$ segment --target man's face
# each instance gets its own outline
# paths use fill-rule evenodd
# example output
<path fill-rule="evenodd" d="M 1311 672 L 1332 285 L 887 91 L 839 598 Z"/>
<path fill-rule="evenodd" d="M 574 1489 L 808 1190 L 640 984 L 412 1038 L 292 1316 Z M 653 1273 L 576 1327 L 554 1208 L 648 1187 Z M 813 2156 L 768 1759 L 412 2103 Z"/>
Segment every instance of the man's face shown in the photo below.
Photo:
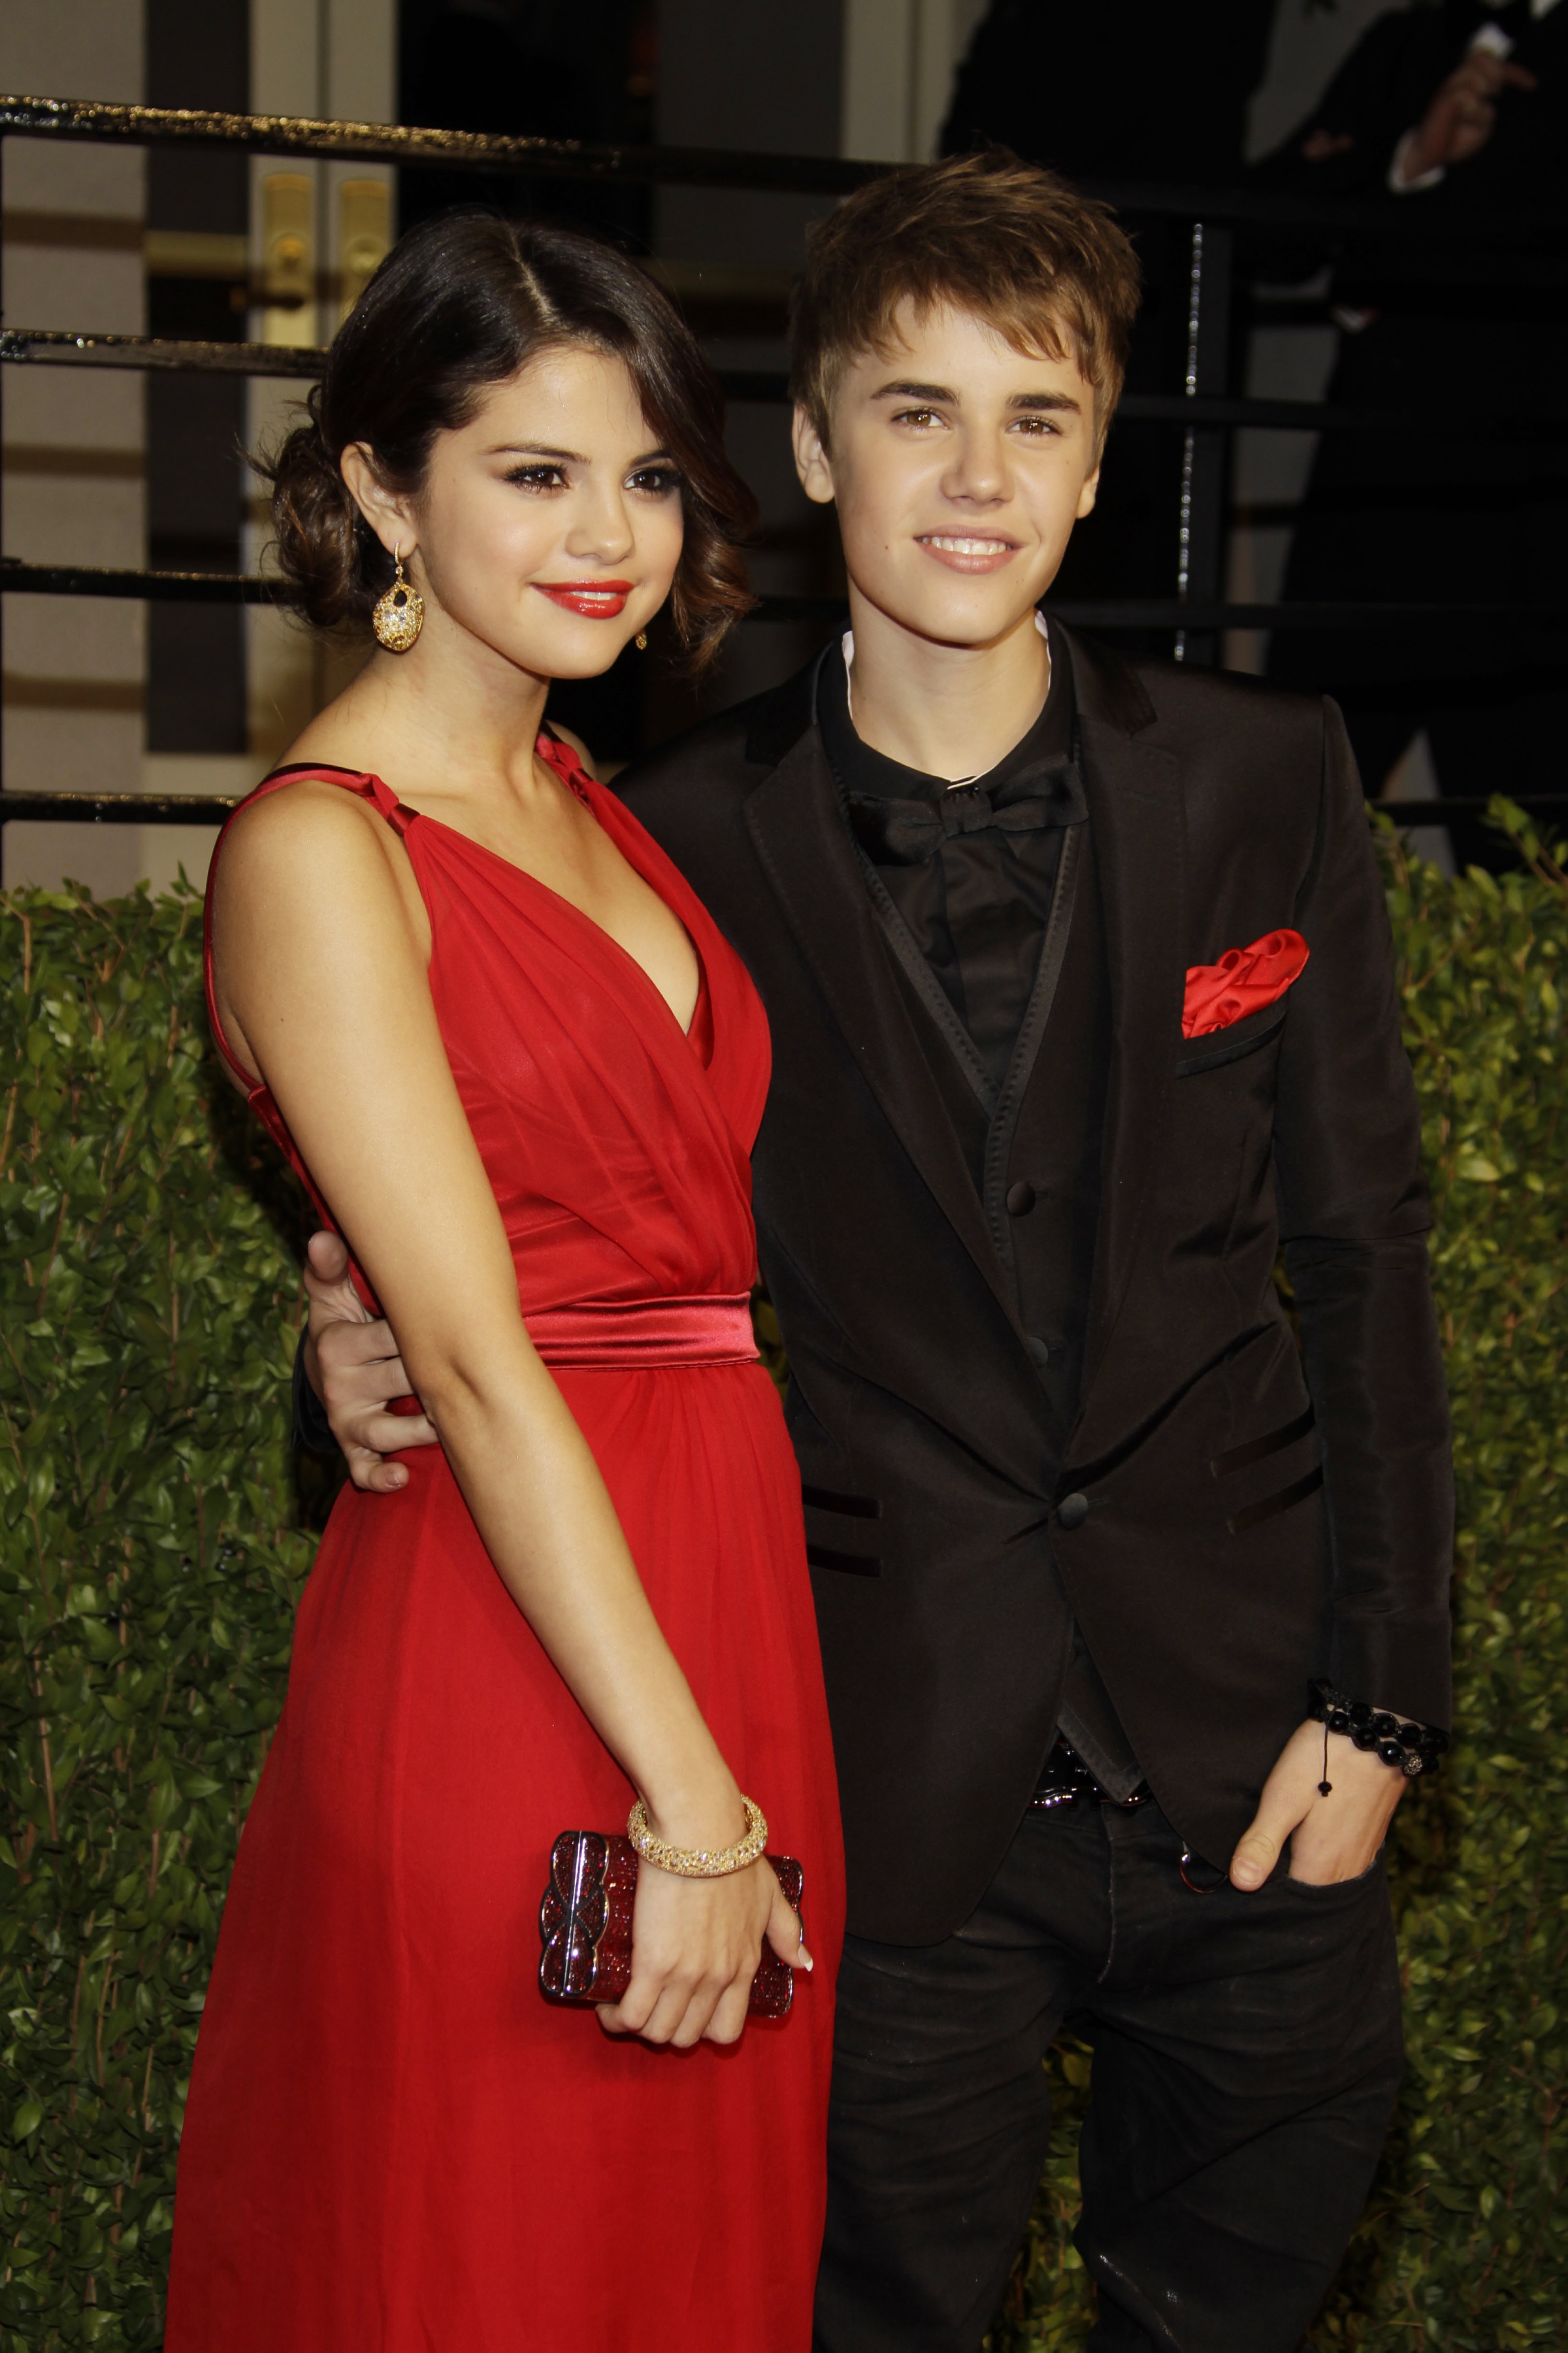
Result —
<path fill-rule="evenodd" d="M 907 303 L 897 315 L 898 340 L 889 355 L 863 353 L 847 368 L 834 404 L 829 449 L 800 410 L 794 420 L 797 467 L 808 496 L 837 505 L 848 577 L 859 596 L 910 634 L 942 644 L 978 647 L 996 642 L 1033 610 L 1059 567 L 1074 522 L 1093 507 L 1099 477 L 1094 392 L 1071 356 L 1055 360 L 1021 353 L 972 313 L 943 307 L 919 322 Z"/>

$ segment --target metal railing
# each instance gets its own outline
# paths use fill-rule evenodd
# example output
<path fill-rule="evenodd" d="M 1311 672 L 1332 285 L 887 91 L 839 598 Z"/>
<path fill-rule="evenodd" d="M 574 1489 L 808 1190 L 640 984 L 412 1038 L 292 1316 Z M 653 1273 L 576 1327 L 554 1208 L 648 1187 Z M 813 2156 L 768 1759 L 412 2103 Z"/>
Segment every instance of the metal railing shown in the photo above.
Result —
<path fill-rule="evenodd" d="M 1299 200 L 1254 191 L 1090 184 L 1086 190 L 1130 215 L 1190 223 L 1184 379 L 1180 393 L 1125 395 L 1118 420 L 1184 427 L 1172 596 L 1050 601 L 1065 623 L 1108 632 L 1173 630 L 1176 659 L 1214 666 L 1226 629 L 1386 629 L 1430 618 L 1436 625 L 1531 618 L 1568 628 L 1568 602 L 1424 606 L 1407 603 L 1239 604 L 1223 596 L 1232 434 L 1239 428 L 1441 436 L 1451 427 L 1427 415 L 1237 396 L 1228 389 L 1237 232 L 1247 230 L 1371 237 L 1397 252 L 1403 278 L 1532 289 L 1568 290 L 1568 251 L 1537 219 L 1507 216 L 1446 216 L 1436 232 L 1415 210 Z M 617 185 L 679 185 L 802 195 L 845 195 L 893 166 L 870 162 L 693 148 L 626 147 L 418 128 L 0 96 L 0 135 L 269 154 Z M 0 330 L 0 364 L 206 373 L 309 380 L 321 374 L 322 351 L 296 346 L 19 329 Z M 285 586 L 267 576 L 0 562 L 0 591 L 247 604 L 288 602 Z M 217 822 L 235 803 L 227 797 L 18 792 L 0 791 L 0 824 L 25 817 L 144 823 Z M 760 599 L 752 622 L 829 621 L 844 611 L 838 597 L 773 596 Z M 1522 412 L 1487 420 L 1492 437 L 1544 443 L 1568 441 L 1563 417 Z M 787 395 L 782 374 L 733 370 L 721 378 L 731 401 L 782 402 Z M 1430 822 L 1482 809 L 1478 799 L 1398 803 L 1402 822 Z M 1568 812 L 1567 795 L 1526 801 L 1534 810 Z"/>

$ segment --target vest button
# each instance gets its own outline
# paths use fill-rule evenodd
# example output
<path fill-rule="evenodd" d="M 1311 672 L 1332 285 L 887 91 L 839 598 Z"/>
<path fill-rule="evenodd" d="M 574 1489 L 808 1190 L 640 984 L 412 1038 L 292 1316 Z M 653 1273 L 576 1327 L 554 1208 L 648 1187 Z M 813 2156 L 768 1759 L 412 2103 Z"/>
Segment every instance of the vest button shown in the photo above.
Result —
<path fill-rule="evenodd" d="M 1035 1188 L 1027 1180 L 1020 1180 L 1009 1187 L 1005 1196 L 1005 1206 L 1009 1216 L 1019 1218 L 1028 1215 L 1036 1206 L 1037 1198 Z"/>
<path fill-rule="evenodd" d="M 1089 1501 L 1083 1493 L 1075 1492 L 1063 1498 L 1058 1508 L 1057 1515 L 1060 1527 L 1070 1533 L 1082 1525 L 1089 1514 Z"/>

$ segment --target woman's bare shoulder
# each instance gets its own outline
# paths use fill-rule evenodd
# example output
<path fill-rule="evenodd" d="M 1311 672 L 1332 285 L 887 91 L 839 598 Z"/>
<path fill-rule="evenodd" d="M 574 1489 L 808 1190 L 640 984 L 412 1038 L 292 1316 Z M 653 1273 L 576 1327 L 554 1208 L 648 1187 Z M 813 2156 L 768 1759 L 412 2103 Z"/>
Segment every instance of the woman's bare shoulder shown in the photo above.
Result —
<path fill-rule="evenodd" d="M 324 778 L 303 776 L 247 803 L 229 823 L 218 871 L 221 883 L 241 874 L 257 878 L 272 870 L 286 869 L 329 855 L 347 860 L 350 871 L 387 870 L 395 862 L 391 853 L 402 851 L 396 835 L 370 800 L 355 791 Z"/>
<path fill-rule="evenodd" d="M 384 939 L 391 922 L 423 963 L 431 949 L 428 920 L 416 879 L 402 839 L 369 799 L 330 781 L 303 776 L 243 807 L 230 823 L 213 882 L 214 934 L 220 941 L 238 925 L 242 934 L 258 941 L 320 924 L 335 934 L 340 950 L 352 932 L 368 924 L 370 937 Z"/>

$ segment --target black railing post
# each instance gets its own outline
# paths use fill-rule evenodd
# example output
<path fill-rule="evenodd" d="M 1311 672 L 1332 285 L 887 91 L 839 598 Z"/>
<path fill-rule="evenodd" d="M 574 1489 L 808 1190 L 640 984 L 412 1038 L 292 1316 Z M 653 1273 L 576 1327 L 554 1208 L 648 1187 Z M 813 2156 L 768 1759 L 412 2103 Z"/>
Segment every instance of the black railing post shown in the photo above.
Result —
<path fill-rule="evenodd" d="M 0 795 L 5 788 L 4 736 L 5 733 L 3 697 L 0 697 Z M 4 175 L 5 135 L 0 132 L 0 219 L 4 218 Z M 0 556 L 4 552 L 4 510 L 3 500 L 4 465 L 0 462 Z M 4 674 L 4 596 L 0 594 L 0 681 Z M 4 329 L 4 258 L 0 255 L 0 333 Z M 3 391 L 5 370 L 0 365 L 0 448 L 4 442 Z M 0 882 L 3 882 L 3 863 L 0 863 Z"/>
<path fill-rule="evenodd" d="M 1184 441 L 1178 532 L 1177 596 L 1180 600 L 1211 604 L 1221 600 L 1225 583 L 1230 431 L 1221 425 L 1188 426 Z M 1233 229 L 1199 219 L 1193 224 L 1189 276 L 1184 396 L 1189 400 L 1224 396 L 1227 391 L 1234 243 Z M 1215 668 L 1220 653 L 1217 631 L 1177 629 L 1173 653 L 1175 659 Z"/>

